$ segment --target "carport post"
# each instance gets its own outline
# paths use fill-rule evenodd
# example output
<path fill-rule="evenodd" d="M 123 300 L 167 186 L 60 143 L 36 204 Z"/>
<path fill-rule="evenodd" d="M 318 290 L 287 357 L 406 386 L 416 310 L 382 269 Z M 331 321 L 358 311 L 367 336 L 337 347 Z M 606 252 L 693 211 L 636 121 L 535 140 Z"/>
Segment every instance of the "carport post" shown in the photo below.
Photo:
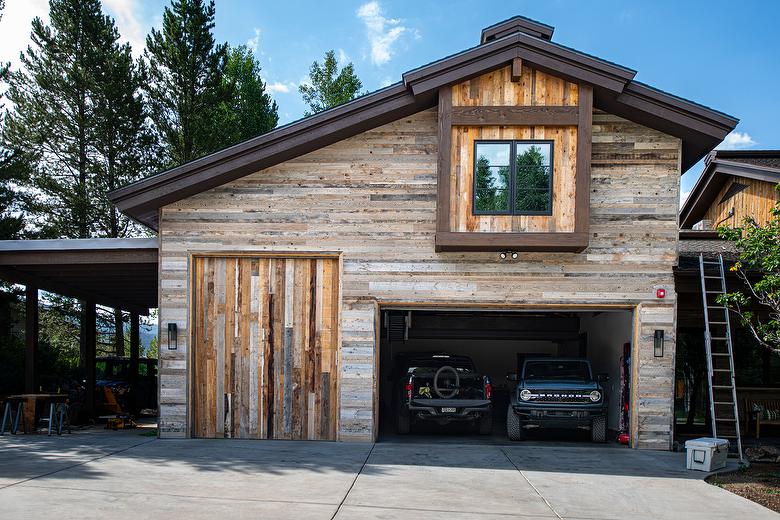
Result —
<path fill-rule="evenodd" d="M 86 387 L 85 389 L 86 409 L 90 418 L 94 419 L 95 415 L 95 395 L 96 373 L 96 348 L 97 332 L 96 305 L 94 301 L 84 301 L 85 311 L 83 315 L 85 320 L 84 326 L 85 336 L 85 373 Z"/>
<path fill-rule="evenodd" d="M 35 393 L 35 360 L 39 337 L 39 318 L 38 295 L 38 287 L 31 285 L 27 285 L 25 297 L 25 344 L 26 348 L 25 359 L 25 383 L 24 387 L 26 393 Z"/>
<path fill-rule="evenodd" d="M 138 389 L 139 346 L 140 342 L 140 333 L 139 314 L 135 312 L 131 312 L 130 319 L 130 371 L 129 380 L 131 396 L 131 413 L 136 414 L 139 408 Z"/>

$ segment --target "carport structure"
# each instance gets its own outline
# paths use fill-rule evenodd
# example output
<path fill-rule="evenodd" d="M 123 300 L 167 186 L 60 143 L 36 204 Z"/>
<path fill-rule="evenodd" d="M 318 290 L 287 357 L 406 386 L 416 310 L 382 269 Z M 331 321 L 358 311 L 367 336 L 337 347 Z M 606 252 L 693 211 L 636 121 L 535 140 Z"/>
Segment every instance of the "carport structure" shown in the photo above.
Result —
<path fill-rule="evenodd" d="M 89 239 L 22 240 L 0 241 L 0 279 L 26 286 L 25 339 L 25 393 L 35 392 L 36 372 L 36 350 L 38 342 L 38 300 L 39 290 L 79 299 L 84 307 L 82 327 L 84 331 L 85 345 L 86 407 L 90 414 L 94 414 L 96 370 L 95 366 L 97 335 L 96 306 L 100 305 L 130 312 L 131 388 L 136 383 L 140 343 L 139 316 L 149 314 L 149 309 L 157 307 L 158 283 L 158 257 L 157 238 L 110 239 Z"/>

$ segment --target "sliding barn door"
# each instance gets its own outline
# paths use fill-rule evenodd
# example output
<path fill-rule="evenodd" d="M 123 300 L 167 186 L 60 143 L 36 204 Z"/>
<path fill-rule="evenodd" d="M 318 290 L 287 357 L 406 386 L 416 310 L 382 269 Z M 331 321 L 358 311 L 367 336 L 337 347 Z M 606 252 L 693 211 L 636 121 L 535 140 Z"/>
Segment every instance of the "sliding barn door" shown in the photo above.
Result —
<path fill-rule="evenodd" d="M 207 438 L 222 437 L 268 439 L 336 439 L 336 394 L 339 297 L 339 262 L 333 258 L 198 257 L 194 261 L 195 291 L 193 301 L 194 311 L 193 388 L 194 436 Z"/>

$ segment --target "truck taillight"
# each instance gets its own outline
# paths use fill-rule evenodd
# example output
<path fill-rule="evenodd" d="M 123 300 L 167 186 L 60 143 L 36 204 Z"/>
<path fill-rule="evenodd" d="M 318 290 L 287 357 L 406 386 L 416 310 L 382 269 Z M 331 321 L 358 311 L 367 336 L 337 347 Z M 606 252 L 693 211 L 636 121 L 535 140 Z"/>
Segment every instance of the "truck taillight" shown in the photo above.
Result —
<path fill-rule="evenodd" d="M 405 386 L 406 396 L 407 394 L 407 399 L 411 399 L 412 397 L 413 386 L 411 382 L 407 382 Z"/>
<path fill-rule="evenodd" d="M 485 396 L 488 400 L 492 398 L 492 384 L 488 381 L 485 385 Z"/>

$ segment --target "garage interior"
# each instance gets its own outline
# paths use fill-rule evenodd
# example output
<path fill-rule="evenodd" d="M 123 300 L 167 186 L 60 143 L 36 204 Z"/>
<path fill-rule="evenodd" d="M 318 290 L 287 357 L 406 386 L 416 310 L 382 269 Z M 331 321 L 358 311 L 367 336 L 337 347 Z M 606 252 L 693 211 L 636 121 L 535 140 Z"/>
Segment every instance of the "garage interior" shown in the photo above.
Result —
<path fill-rule="evenodd" d="M 614 441 L 619 430 L 621 378 L 624 345 L 631 343 L 633 335 L 633 313 L 629 310 L 549 311 L 513 310 L 408 309 L 386 308 L 381 311 L 379 410 L 380 441 L 396 442 L 424 435 L 425 440 L 458 441 L 463 440 L 493 442 L 506 441 L 506 412 L 510 390 L 516 384 L 507 380 L 507 374 L 516 371 L 523 359 L 530 357 L 554 357 L 587 358 L 591 363 L 593 374 L 608 374 L 609 380 L 603 385 L 608 399 L 608 441 Z M 398 435 L 396 431 L 396 412 L 393 398 L 402 383 L 398 374 L 399 354 L 430 352 L 467 356 L 472 359 L 477 370 L 490 378 L 493 386 L 493 427 L 491 436 L 478 435 L 477 430 L 467 423 L 453 423 L 442 426 L 434 424 L 416 424 L 410 435 Z M 540 430 L 529 435 L 528 439 L 548 439 L 572 441 L 588 440 L 587 432 Z"/>

